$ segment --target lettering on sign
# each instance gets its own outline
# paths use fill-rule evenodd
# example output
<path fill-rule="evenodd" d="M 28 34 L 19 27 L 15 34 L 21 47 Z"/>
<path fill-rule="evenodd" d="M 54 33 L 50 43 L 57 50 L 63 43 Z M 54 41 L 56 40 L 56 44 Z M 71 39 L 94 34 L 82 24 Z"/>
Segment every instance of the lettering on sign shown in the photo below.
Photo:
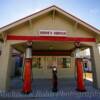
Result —
<path fill-rule="evenodd" d="M 39 35 L 42 36 L 66 36 L 66 31 L 54 30 L 40 30 Z"/>

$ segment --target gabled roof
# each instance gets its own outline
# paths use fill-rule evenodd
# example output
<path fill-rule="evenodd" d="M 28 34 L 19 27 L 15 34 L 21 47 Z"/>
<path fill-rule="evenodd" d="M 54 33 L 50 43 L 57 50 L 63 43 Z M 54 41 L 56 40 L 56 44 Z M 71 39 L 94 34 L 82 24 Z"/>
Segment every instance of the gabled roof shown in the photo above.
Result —
<path fill-rule="evenodd" d="M 0 28 L 0 33 L 2 33 L 7 30 L 21 24 L 35 18 L 39 16 L 49 12 L 53 10 L 54 10 L 62 14 L 76 22 L 81 25 L 96 33 L 99 34 L 100 34 L 100 30 L 99 30 L 85 22 L 76 17 L 65 11 L 54 5 L 52 6 L 47 8 L 33 14 L 19 20 L 5 26 Z"/>

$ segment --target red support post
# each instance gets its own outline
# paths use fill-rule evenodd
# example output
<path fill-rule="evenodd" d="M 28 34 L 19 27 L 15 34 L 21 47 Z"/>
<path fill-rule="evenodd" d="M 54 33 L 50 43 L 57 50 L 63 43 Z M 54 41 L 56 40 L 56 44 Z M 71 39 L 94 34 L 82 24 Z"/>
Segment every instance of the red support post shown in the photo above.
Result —
<path fill-rule="evenodd" d="M 30 42 L 28 42 L 26 50 L 25 60 L 24 65 L 24 75 L 23 79 L 24 77 L 23 83 L 22 92 L 26 94 L 30 93 L 32 90 L 32 43 Z"/>
<path fill-rule="evenodd" d="M 31 84 L 32 86 L 31 73 L 32 75 L 31 69 L 32 63 L 31 59 L 26 58 L 25 61 L 24 75 L 23 89 L 23 91 L 22 89 L 23 93 L 27 93 L 26 94 L 31 92 L 32 91 L 32 87 Z"/>
<path fill-rule="evenodd" d="M 86 91 L 83 77 L 83 70 L 82 66 L 83 68 L 82 62 L 80 58 L 76 58 L 76 62 L 77 70 L 77 91 L 83 92 Z"/>

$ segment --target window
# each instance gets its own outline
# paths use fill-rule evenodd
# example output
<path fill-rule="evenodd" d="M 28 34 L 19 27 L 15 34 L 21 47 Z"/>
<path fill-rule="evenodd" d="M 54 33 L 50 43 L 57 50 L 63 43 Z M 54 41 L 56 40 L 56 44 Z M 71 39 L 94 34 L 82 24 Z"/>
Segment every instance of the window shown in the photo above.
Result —
<path fill-rule="evenodd" d="M 42 68 L 41 63 L 41 57 L 33 57 L 32 62 L 32 68 Z"/>
<path fill-rule="evenodd" d="M 71 66 L 71 58 L 63 58 L 63 68 L 70 68 Z"/>

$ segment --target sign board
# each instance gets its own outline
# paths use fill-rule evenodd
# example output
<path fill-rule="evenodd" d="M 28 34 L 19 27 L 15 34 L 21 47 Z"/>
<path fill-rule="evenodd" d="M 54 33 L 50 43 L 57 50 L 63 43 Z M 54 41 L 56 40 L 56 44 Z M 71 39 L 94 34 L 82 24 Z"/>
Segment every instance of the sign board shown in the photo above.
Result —
<path fill-rule="evenodd" d="M 42 36 L 66 36 L 66 31 L 56 30 L 40 30 L 39 35 Z"/>

